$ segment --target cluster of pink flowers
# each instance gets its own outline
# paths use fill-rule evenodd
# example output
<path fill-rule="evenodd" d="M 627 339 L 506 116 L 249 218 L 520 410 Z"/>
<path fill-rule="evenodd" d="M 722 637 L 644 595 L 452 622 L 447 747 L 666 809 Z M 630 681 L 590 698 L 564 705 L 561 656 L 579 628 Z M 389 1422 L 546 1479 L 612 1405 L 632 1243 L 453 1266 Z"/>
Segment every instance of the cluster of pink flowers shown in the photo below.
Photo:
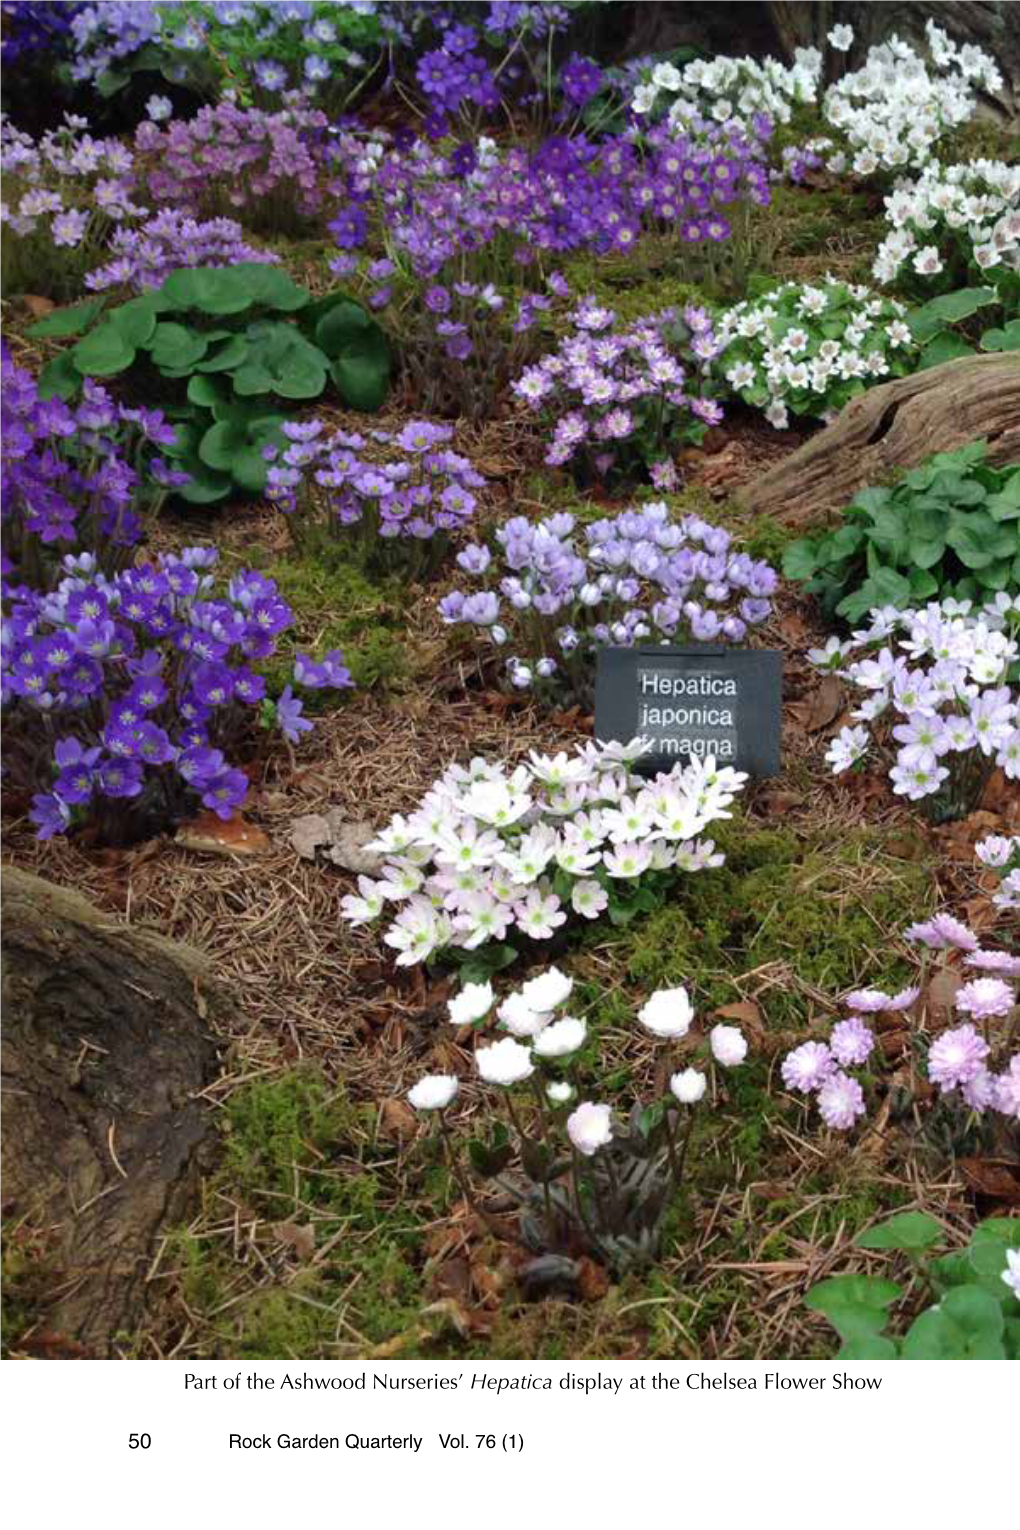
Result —
<path fill-rule="evenodd" d="M 844 1000 L 851 1014 L 834 1025 L 826 1042 L 810 1040 L 789 1051 L 781 1066 L 782 1081 L 790 1091 L 814 1097 L 825 1125 L 846 1132 L 867 1112 L 865 1088 L 848 1070 L 866 1067 L 876 1054 L 876 1037 L 864 1017 L 876 1013 L 911 1012 L 922 1027 L 925 1021 L 924 974 L 933 953 L 955 953 L 971 973 L 954 994 L 953 1005 L 962 1021 L 927 1041 L 926 1077 L 944 1097 L 957 1095 L 976 1116 L 990 1110 L 1020 1121 L 1020 1051 L 1010 1052 L 1020 970 L 1020 957 L 1005 950 L 983 948 L 971 928 L 944 911 L 923 922 L 913 924 L 903 933 L 923 951 L 919 983 L 892 995 L 876 989 L 858 990 Z M 1020 840 L 994 836 L 977 847 L 979 858 L 987 864 L 1007 865 Z"/>

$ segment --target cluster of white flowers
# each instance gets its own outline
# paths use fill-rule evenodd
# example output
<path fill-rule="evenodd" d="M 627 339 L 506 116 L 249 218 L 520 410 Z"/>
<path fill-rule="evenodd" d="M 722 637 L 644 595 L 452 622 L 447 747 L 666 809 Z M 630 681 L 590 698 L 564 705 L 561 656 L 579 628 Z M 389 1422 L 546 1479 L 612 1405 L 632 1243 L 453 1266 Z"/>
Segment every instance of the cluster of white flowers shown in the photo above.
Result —
<path fill-rule="evenodd" d="M 1000 877 L 1000 888 L 993 898 L 993 902 L 1000 908 L 1006 910 L 1020 909 L 1020 836 L 1008 836 L 994 835 L 987 837 L 975 845 L 975 854 L 985 867 L 997 871 Z"/>
<path fill-rule="evenodd" d="M 941 282 L 930 284 L 935 292 L 963 287 L 974 268 L 995 278 L 1002 270 L 1020 272 L 1020 164 L 980 159 L 949 166 L 929 164 L 915 181 L 898 186 L 885 200 L 885 219 L 891 230 L 880 244 L 872 270 L 874 277 L 885 285 L 905 274 L 929 279 L 942 276 Z"/>
<path fill-rule="evenodd" d="M 906 320 L 902 303 L 826 275 L 816 284 L 785 283 L 759 298 L 739 302 L 720 316 L 715 333 L 723 348 L 715 365 L 734 393 L 751 406 L 763 409 L 767 420 L 777 429 L 788 428 L 790 413 L 828 420 L 836 415 L 849 399 L 877 381 L 906 373 L 918 349 Z"/>
<path fill-rule="evenodd" d="M 921 167 L 928 161 L 936 144 L 949 132 L 971 118 L 977 104 L 976 89 L 994 93 L 1002 88 L 1002 79 L 993 60 L 975 45 L 957 46 L 930 20 L 925 28 L 932 67 L 908 44 L 895 36 L 870 50 L 862 68 L 844 75 L 827 89 L 823 102 L 823 115 L 847 145 L 847 152 L 838 151 L 827 163 L 837 173 L 850 167 L 857 175 L 868 176 L 877 172 Z"/>
<path fill-rule="evenodd" d="M 1000 594 L 982 608 L 953 598 L 915 610 L 880 609 L 872 612 L 870 625 L 844 641 L 830 637 L 824 649 L 809 650 L 808 659 L 817 666 L 844 676 L 867 695 L 851 714 L 855 725 L 841 728 L 825 755 L 835 774 L 846 770 L 865 754 L 872 740 L 871 726 L 883 718 L 890 720 L 895 759 L 889 774 L 895 792 L 914 801 L 945 791 L 974 796 L 995 764 L 1011 779 L 1020 779 L 1020 695 L 1006 683 L 1009 670 L 1020 654 L 1020 595 Z"/>
<path fill-rule="evenodd" d="M 542 1064 L 565 1062 L 581 1049 L 588 1037 L 585 1021 L 557 1013 L 573 992 L 573 980 L 554 966 L 528 981 L 501 1001 L 495 1013 L 508 1035 L 475 1050 L 475 1066 L 482 1083 L 508 1088 L 533 1079 Z M 638 1012 L 639 1023 L 658 1040 L 677 1041 L 687 1036 L 695 1015 L 687 990 L 680 987 L 655 991 Z M 566 1133 L 577 1152 L 590 1157 L 612 1140 L 611 1106 L 583 1101 L 566 1120 Z M 497 1001 L 490 983 L 466 985 L 448 1004 L 451 1022 L 459 1026 L 478 1023 L 488 1015 Z M 428 1075 L 409 1090 L 408 1099 L 419 1110 L 444 1109 L 458 1094 L 459 1082 L 454 1075 Z M 741 1065 L 746 1057 L 749 1045 L 738 1027 L 717 1024 L 709 1033 L 707 1050 L 714 1062 L 726 1068 Z M 694 1105 L 705 1095 L 708 1080 L 705 1072 L 690 1065 L 670 1077 L 670 1092 L 679 1105 Z M 555 1106 L 566 1105 L 574 1097 L 574 1087 L 562 1077 L 545 1078 L 543 1094 Z"/>
<path fill-rule="evenodd" d="M 753 128 L 755 116 L 763 113 L 775 122 L 789 123 L 794 103 L 816 101 L 823 56 L 815 49 L 799 49 L 790 68 L 773 59 L 718 57 L 711 60 L 694 60 L 681 69 L 668 62 L 655 64 L 636 87 L 631 103 L 632 110 L 641 117 L 666 117 L 670 123 L 685 130 L 699 121 L 730 122 Z"/>
<path fill-rule="evenodd" d="M 397 815 L 367 848 L 386 857 L 381 878 L 359 877 L 359 894 L 343 897 L 342 915 L 356 926 L 376 920 L 388 903 L 400 907 L 383 940 L 397 951 L 397 965 L 415 965 L 450 946 L 472 950 L 506 938 L 511 928 L 532 939 L 547 939 L 573 915 L 594 920 L 612 901 L 615 889 L 628 886 L 647 872 L 696 871 L 723 863 L 712 842 L 696 839 L 714 821 L 732 816 L 727 810 L 747 777 L 706 757 L 644 782 L 630 768 L 647 746 L 641 739 L 627 745 L 588 743 L 571 756 L 530 754 L 530 761 L 511 770 L 475 757 L 468 766 L 449 766 L 411 816 Z"/>

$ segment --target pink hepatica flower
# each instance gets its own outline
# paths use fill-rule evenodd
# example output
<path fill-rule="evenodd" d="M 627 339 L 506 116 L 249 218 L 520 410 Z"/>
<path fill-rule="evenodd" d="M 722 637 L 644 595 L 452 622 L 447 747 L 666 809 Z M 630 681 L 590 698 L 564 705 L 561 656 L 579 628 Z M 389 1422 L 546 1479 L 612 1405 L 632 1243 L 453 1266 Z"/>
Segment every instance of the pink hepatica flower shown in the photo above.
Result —
<path fill-rule="evenodd" d="M 945 913 L 935 914 L 931 920 L 921 923 L 912 924 L 904 933 L 906 939 L 920 942 L 933 949 L 955 948 L 966 951 L 974 951 L 978 949 L 978 938 L 960 921 Z"/>
<path fill-rule="evenodd" d="M 527 899 L 517 904 L 515 910 L 518 925 L 525 934 L 537 939 L 546 939 L 551 938 L 555 930 L 566 922 L 566 914 L 561 911 L 560 899 L 552 893 L 545 894 L 538 888 L 533 888 L 529 893 Z"/>
<path fill-rule="evenodd" d="M 961 987 L 956 994 L 955 1003 L 956 1008 L 976 1019 L 982 1019 L 1007 1015 L 1014 1005 L 1015 995 L 1012 986 L 1000 978 L 978 978 Z"/>
<path fill-rule="evenodd" d="M 990 1048 L 972 1025 L 968 1024 L 945 1032 L 932 1043 L 928 1056 L 928 1078 L 945 1092 L 970 1082 L 983 1070 Z"/>
<path fill-rule="evenodd" d="M 822 1085 L 818 1094 L 818 1106 L 823 1119 L 830 1128 L 843 1131 L 851 1129 L 858 1117 L 865 1114 L 866 1108 L 862 1089 L 858 1082 L 843 1072 L 837 1070 Z"/>
<path fill-rule="evenodd" d="M 781 1072 L 783 1081 L 787 1088 L 804 1093 L 810 1093 L 820 1088 L 833 1071 L 834 1065 L 829 1047 L 823 1043 L 808 1041 L 789 1052 L 783 1062 Z"/>
<path fill-rule="evenodd" d="M 856 1015 L 835 1025 L 830 1036 L 830 1048 L 837 1062 L 844 1067 L 861 1065 L 866 1062 L 874 1046 L 874 1038 L 872 1032 L 859 1016 Z"/>

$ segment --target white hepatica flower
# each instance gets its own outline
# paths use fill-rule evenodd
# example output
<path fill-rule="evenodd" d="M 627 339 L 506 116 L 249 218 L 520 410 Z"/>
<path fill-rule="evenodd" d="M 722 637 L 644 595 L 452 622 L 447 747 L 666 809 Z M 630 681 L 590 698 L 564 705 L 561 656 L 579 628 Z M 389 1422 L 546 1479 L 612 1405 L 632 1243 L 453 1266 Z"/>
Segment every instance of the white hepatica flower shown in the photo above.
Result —
<path fill-rule="evenodd" d="M 632 879 L 638 877 L 649 868 L 651 861 L 651 851 L 648 843 L 620 843 L 603 853 L 603 863 L 610 877 L 621 879 Z"/>
<path fill-rule="evenodd" d="M 716 1025 L 710 1033 L 710 1043 L 712 1054 L 717 1061 L 724 1066 L 736 1066 L 744 1061 L 748 1048 L 747 1042 L 739 1028 L 722 1025 Z"/>
<path fill-rule="evenodd" d="M 497 1015 L 502 1024 L 513 1036 L 521 1038 L 534 1038 L 549 1023 L 550 1017 L 549 1013 L 537 1012 L 530 1007 L 521 993 L 511 993 L 500 1005 L 497 1011 Z"/>
<path fill-rule="evenodd" d="M 575 1092 L 573 1087 L 566 1081 L 556 1081 L 548 1084 L 546 1088 L 546 1096 L 555 1104 L 561 1105 L 570 1101 L 573 1097 Z"/>
<path fill-rule="evenodd" d="M 413 1107 L 419 1110 L 440 1110 L 449 1105 L 459 1092 L 459 1081 L 453 1075 L 427 1075 L 420 1080 L 409 1090 L 407 1098 Z"/>
<path fill-rule="evenodd" d="M 475 1055 L 475 1062 L 480 1076 L 485 1082 L 509 1087 L 530 1077 L 534 1071 L 534 1066 L 529 1048 L 508 1037 L 487 1047 L 479 1049 Z"/>
<path fill-rule="evenodd" d="M 687 990 L 681 986 L 673 989 L 664 989 L 655 991 L 638 1012 L 638 1019 L 644 1027 L 661 1039 L 677 1039 L 686 1035 L 693 1020 L 693 1010 Z"/>
<path fill-rule="evenodd" d="M 566 1124 L 568 1135 L 574 1148 L 585 1156 L 592 1156 L 601 1148 L 608 1145 L 612 1138 L 611 1107 L 590 1102 L 582 1102 L 569 1117 Z"/>
<path fill-rule="evenodd" d="M 593 880 L 581 880 L 576 882 L 571 890 L 571 905 L 576 912 L 586 919 L 596 919 L 608 905 L 608 894 L 601 884 Z"/>
<path fill-rule="evenodd" d="M 705 1074 L 691 1067 L 672 1075 L 670 1082 L 670 1090 L 680 1104 L 695 1104 L 705 1095 L 707 1083 Z"/>
<path fill-rule="evenodd" d="M 480 983 L 466 983 L 458 994 L 448 1001 L 449 1021 L 458 1026 L 472 1023 L 484 1017 L 490 1010 L 494 1002 L 494 995 L 491 982 Z"/>
<path fill-rule="evenodd" d="M 522 998 L 530 1008 L 540 1013 L 549 1014 L 568 998 L 573 989 L 573 980 L 553 965 L 537 977 L 523 984 L 521 990 Z"/>
<path fill-rule="evenodd" d="M 479 781 L 474 783 L 462 799 L 463 812 L 472 818 L 498 829 L 506 828 L 516 823 L 527 814 L 533 805 L 532 799 L 526 792 L 513 790 L 505 781 Z"/>
<path fill-rule="evenodd" d="M 553 1059 L 571 1055 L 583 1045 L 587 1034 L 587 1028 L 584 1021 L 571 1017 L 566 1017 L 545 1027 L 536 1037 L 534 1043 L 535 1055 L 548 1059 Z"/>

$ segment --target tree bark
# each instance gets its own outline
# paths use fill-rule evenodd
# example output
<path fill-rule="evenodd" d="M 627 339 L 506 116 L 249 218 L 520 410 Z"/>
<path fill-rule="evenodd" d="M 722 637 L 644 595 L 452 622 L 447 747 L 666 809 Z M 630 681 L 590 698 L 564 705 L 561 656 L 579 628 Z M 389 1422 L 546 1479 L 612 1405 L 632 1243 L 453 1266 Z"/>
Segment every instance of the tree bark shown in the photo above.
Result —
<path fill-rule="evenodd" d="M 997 466 L 1020 463 L 1020 355 L 1005 353 L 962 358 L 876 387 L 851 401 L 831 424 L 770 471 L 738 492 L 743 507 L 756 514 L 769 513 L 788 526 L 817 520 L 843 510 L 860 488 L 883 482 L 940 451 L 950 451 L 978 438 L 988 440 L 988 461 Z"/>
<path fill-rule="evenodd" d="M 212 1123 L 212 1109 L 197 1096 L 217 1075 L 217 1046 L 206 1017 L 226 1016 L 229 1005 L 201 953 L 103 914 L 78 894 L 8 866 L 2 870 L 3 1118 L 4 1208 L 16 1228 L 31 1231 L 40 1266 L 33 1288 L 32 1319 L 21 1353 L 55 1352 L 101 1356 L 124 1354 L 152 1308 L 156 1287 L 146 1279 L 160 1233 L 188 1216 Z M 45 1342 L 33 1350 L 32 1334 L 46 1334 Z"/>

